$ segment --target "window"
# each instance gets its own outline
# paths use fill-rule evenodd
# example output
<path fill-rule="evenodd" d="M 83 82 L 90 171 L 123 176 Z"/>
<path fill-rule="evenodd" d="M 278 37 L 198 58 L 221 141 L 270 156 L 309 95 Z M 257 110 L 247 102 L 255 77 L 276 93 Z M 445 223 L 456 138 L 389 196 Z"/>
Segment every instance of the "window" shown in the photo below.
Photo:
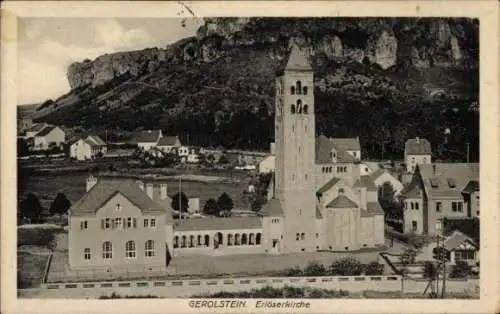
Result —
<path fill-rule="evenodd" d="M 297 113 L 300 114 L 302 113 L 302 100 L 298 99 L 297 102 L 297 107 L 296 105 Z"/>
<path fill-rule="evenodd" d="M 147 240 L 145 243 L 145 257 L 153 257 L 155 253 L 154 245 L 154 241 L 152 240 Z M 184 239 L 185 241 L 185 236 Z"/>
<path fill-rule="evenodd" d="M 344 192 L 344 188 L 339 188 L 338 191 L 339 194 L 343 194 Z"/>
<path fill-rule="evenodd" d="M 417 221 L 412 221 L 412 229 L 415 233 L 417 230 Z"/>
<path fill-rule="evenodd" d="M 116 211 L 119 212 L 120 212 L 122 208 L 120 204 L 118 202 L 116 205 Z"/>
<path fill-rule="evenodd" d="M 458 212 L 463 212 L 463 203 L 462 202 L 458 202 Z"/>
<path fill-rule="evenodd" d="M 303 95 L 307 95 L 308 93 L 308 88 L 309 87 L 305 86 L 303 88 Z"/>
<path fill-rule="evenodd" d="M 201 246 L 202 244 L 202 237 L 203 236 L 199 235 L 197 237 L 197 246 Z"/>
<path fill-rule="evenodd" d="M 316 239 L 320 238 L 319 237 L 319 233 L 316 233 Z"/>
<path fill-rule="evenodd" d="M 80 224 L 80 228 L 81 230 L 85 230 L 88 229 L 88 221 L 81 221 Z"/>
<path fill-rule="evenodd" d="M 300 234 L 298 233 L 296 233 L 296 241 L 299 241 L 300 239 Z"/>
<path fill-rule="evenodd" d="M 228 234 L 227 237 L 227 244 L 228 246 L 232 246 L 233 244 L 233 238 L 232 234 Z"/>
<path fill-rule="evenodd" d="M 103 259 L 112 259 L 112 243 L 109 241 L 104 241 L 102 245 L 102 255 Z"/>
<path fill-rule="evenodd" d="M 295 86 L 291 86 L 290 89 L 290 93 L 291 95 L 295 95 Z"/>
<path fill-rule="evenodd" d="M 458 208 L 458 203 L 456 202 L 452 202 L 452 210 L 453 212 L 457 212 Z"/>
<path fill-rule="evenodd" d="M 419 203 L 417 203 L 419 202 L 415 203 L 415 209 L 418 210 L 419 210 Z"/>
<path fill-rule="evenodd" d="M 304 114 L 308 114 L 308 106 L 306 103 L 303 107 L 303 112 Z"/>
<path fill-rule="evenodd" d="M 105 218 L 105 229 L 110 229 L 111 227 L 111 219 L 109 218 Z"/>
<path fill-rule="evenodd" d="M 179 237 L 177 236 L 174 237 L 174 242 L 173 246 L 174 248 L 178 248 L 179 246 Z"/>
<path fill-rule="evenodd" d="M 84 251 L 84 259 L 86 260 L 90 260 L 91 258 L 90 248 L 85 248 Z"/>
<path fill-rule="evenodd" d="M 136 258 L 136 246 L 134 241 L 127 241 L 125 247 L 125 254 L 126 258 Z"/>
<path fill-rule="evenodd" d="M 301 94 L 302 90 L 302 88 L 301 81 L 297 81 L 296 84 L 296 94 L 299 95 Z"/>
<path fill-rule="evenodd" d="M 301 240 L 305 240 L 305 233 L 301 233 Z"/>
<path fill-rule="evenodd" d="M 256 238 L 256 245 L 260 245 L 261 241 L 261 233 L 257 233 Z"/>
<path fill-rule="evenodd" d="M 132 228 L 132 218 L 130 217 L 129 216 L 126 220 L 126 222 L 125 227 L 128 228 Z"/>
<path fill-rule="evenodd" d="M 122 218 L 120 217 L 118 217 L 114 219 L 114 225 L 116 229 L 121 229 L 122 227 Z"/>
<path fill-rule="evenodd" d="M 156 219 L 154 218 L 152 218 L 150 222 L 150 227 L 154 228 L 156 225 Z"/>
<path fill-rule="evenodd" d="M 148 219 L 144 219 L 144 227 L 148 227 L 149 223 L 149 220 Z"/>
<path fill-rule="evenodd" d="M 181 247 L 186 247 L 186 237 L 184 234 L 181 239 Z"/>
<path fill-rule="evenodd" d="M 133 218 L 133 228 L 137 228 L 137 218 Z"/>
<path fill-rule="evenodd" d="M 411 209 L 414 210 L 414 203 L 413 202 L 409 203 L 411 204 Z"/>
<path fill-rule="evenodd" d="M 436 212 L 441 212 L 442 210 L 442 203 L 440 202 L 436 202 Z"/>

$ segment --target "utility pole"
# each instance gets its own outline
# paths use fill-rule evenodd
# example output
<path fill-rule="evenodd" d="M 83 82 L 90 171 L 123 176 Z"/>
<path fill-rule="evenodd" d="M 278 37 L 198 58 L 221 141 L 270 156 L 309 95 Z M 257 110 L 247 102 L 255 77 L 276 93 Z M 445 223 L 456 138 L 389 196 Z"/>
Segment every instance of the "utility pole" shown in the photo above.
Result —
<path fill-rule="evenodd" d="M 470 146 L 468 142 L 466 143 L 467 155 L 466 153 L 467 159 L 467 163 L 469 163 L 470 151 Z"/>
<path fill-rule="evenodd" d="M 442 293 L 441 298 L 443 299 L 445 298 L 446 284 L 446 255 L 442 254 L 444 255 L 443 258 L 443 278 L 442 289 Z M 443 247 L 443 254 L 444 252 L 444 245 Z M 444 243 L 444 240 L 443 241 Z"/>

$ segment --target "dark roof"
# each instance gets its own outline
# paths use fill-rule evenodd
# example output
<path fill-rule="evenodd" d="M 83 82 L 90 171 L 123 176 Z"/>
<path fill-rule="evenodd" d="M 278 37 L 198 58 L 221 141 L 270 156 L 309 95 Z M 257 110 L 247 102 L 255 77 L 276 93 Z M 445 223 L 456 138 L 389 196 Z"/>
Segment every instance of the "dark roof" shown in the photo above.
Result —
<path fill-rule="evenodd" d="M 71 207 L 71 215 L 92 215 L 114 196 L 119 193 L 128 199 L 128 200 L 141 209 L 142 213 L 149 213 L 156 214 L 166 213 L 167 209 L 162 207 L 157 203 L 147 196 L 145 192 L 141 190 L 137 184 L 132 180 L 122 179 L 118 180 L 114 179 L 99 179 L 97 183 L 81 198 Z"/>
<path fill-rule="evenodd" d="M 327 191 L 332 187 L 338 183 L 341 179 L 336 177 L 334 177 L 317 190 L 317 193 L 321 194 Z"/>
<path fill-rule="evenodd" d="M 357 208 L 358 206 L 357 204 L 344 195 L 338 195 L 334 200 L 329 203 L 326 207 L 331 208 Z"/>
<path fill-rule="evenodd" d="M 261 217 L 209 217 L 205 218 L 193 218 L 189 219 L 177 220 L 174 223 L 174 230 L 177 231 L 220 230 L 241 229 L 258 229 L 262 228 Z"/>
<path fill-rule="evenodd" d="M 179 137 L 177 136 L 166 136 L 159 139 L 157 146 L 171 146 L 175 145 L 179 141 Z"/>
<path fill-rule="evenodd" d="M 320 135 L 320 136 L 316 138 L 315 145 L 315 156 L 316 164 L 321 164 L 332 163 L 332 158 L 330 157 L 330 153 L 333 147 L 333 143 L 330 139 L 323 135 Z"/>
<path fill-rule="evenodd" d="M 351 150 L 359 150 L 361 149 L 360 145 L 359 140 L 358 138 L 333 138 L 333 140 L 335 147 L 339 150 L 344 150 L 342 151 Z"/>
<path fill-rule="evenodd" d="M 480 185 L 479 181 L 473 180 L 471 180 L 466 186 L 463 190 L 462 192 L 465 193 L 470 193 L 474 192 L 479 191 L 480 187 Z"/>
<path fill-rule="evenodd" d="M 378 202 L 367 202 L 367 210 L 361 212 L 364 212 L 365 216 L 368 215 L 372 215 L 370 216 L 377 215 L 383 215 L 384 213 L 383 209 L 382 208 Z"/>
<path fill-rule="evenodd" d="M 274 199 L 269 200 L 263 207 L 261 212 L 263 216 L 283 216 L 284 214 L 280 201 L 278 199 L 272 198 Z"/>
<path fill-rule="evenodd" d="M 378 190 L 376 185 L 371 177 L 372 176 L 366 175 L 362 175 L 364 176 L 360 176 L 358 180 L 357 179 L 353 186 L 354 187 L 366 187 L 367 189 L 367 191 L 376 191 Z"/>
<path fill-rule="evenodd" d="M 478 244 L 471 238 L 468 236 L 457 230 L 456 230 L 445 240 L 444 245 L 445 248 L 450 251 L 455 249 L 459 246 L 465 241 L 469 241 L 473 244 L 472 245 L 478 248 Z"/>
<path fill-rule="evenodd" d="M 95 135 L 89 135 L 88 137 L 87 135 L 86 141 L 93 146 L 105 146 L 106 144 L 99 136 Z"/>
<path fill-rule="evenodd" d="M 49 125 L 45 124 L 47 123 L 40 123 L 33 125 L 33 126 L 26 130 L 26 132 L 37 132 L 37 133 Z"/>
<path fill-rule="evenodd" d="M 477 182 L 477 188 L 479 189 L 479 172 L 480 170 L 479 163 L 433 163 L 432 165 L 428 164 L 418 165 L 419 172 L 426 188 L 430 196 L 439 197 L 461 197 L 461 193 L 466 189 L 474 188 L 476 185 L 475 183 L 469 183 L 472 181 Z"/>
<path fill-rule="evenodd" d="M 160 135 L 160 131 L 158 130 L 146 130 L 140 132 L 136 140 L 136 142 L 141 143 L 155 143 L 157 142 Z"/>
<path fill-rule="evenodd" d="M 408 139 L 405 144 L 405 152 L 406 154 L 417 155 L 424 155 L 431 154 L 431 146 L 430 142 L 426 139 L 420 138 L 417 138 L 413 139 Z"/>
<path fill-rule="evenodd" d="M 48 126 L 44 128 L 39 132 L 34 136 L 40 137 L 41 136 L 45 136 L 47 135 L 57 127 L 55 126 Z"/>
<path fill-rule="evenodd" d="M 400 194 L 401 197 L 406 198 L 420 198 L 421 196 L 421 191 L 420 186 L 415 182 L 413 182 L 409 185 L 405 187 L 404 187 Z"/>

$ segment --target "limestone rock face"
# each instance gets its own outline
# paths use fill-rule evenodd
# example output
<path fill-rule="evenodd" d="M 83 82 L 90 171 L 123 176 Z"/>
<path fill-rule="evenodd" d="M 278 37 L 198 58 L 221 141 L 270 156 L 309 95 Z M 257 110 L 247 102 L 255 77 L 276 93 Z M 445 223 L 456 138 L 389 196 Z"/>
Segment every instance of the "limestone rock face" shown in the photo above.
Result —
<path fill-rule="evenodd" d="M 368 41 L 365 55 L 371 63 L 377 63 L 381 68 L 386 69 L 396 64 L 397 58 L 397 53 L 398 43 L 397 39 L 394 35 L 385 30 L 384 29 L 379 36 L 372 36 Z"/>

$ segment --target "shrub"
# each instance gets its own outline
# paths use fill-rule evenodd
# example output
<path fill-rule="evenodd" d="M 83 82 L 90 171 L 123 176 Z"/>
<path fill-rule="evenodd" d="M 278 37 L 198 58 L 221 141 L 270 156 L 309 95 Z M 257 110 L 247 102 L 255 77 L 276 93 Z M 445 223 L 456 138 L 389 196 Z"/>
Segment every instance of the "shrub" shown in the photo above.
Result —
<path fill-rule="evenodd" d="M 372 262 L 364 266 L 364 273 L 367 275 L 382 275 L 384 272 L 384 265 L 380 264 L 377 262 Z"/>
<path fill-rule="evenodd" d="M 471 268 L 466 262 L 462 261 L 458 261 L 452 268 L 450 274 L 450 278 L 464 278 L 468 277 L 471 273 Z"/>
<path fill-rule="evenodd" d="M 354 276 L 361 275 L 363 271 L 363 267 L 360 261 L 352 257 L 348 257 L 337 260 L 331 264 L 330 269 L 330 273 L 333 275 L 350 276 Z"/>
<path fill-rule="evenodd" d="M 294 266 L 296 267 L 286 269 L 285 271 L 285 275 L 287 276 L 294 277 L 298 276 L 302 276 L 303 274 L 302 270 L 297 266 Z"/>
<path fill-rule="evenodd" d="M 319 264 L 318 262 L 313 261 L 311 262 L 310 262 L 304 270 L 303 274 L 307 276 L 323 276 L 327 274 L 327 271 L 323 264 Z"/>
<path fill-rule="evenodd" d="M 438 274 L 438 270 L 436 266 L 433 262 L 427 261 L 426 261 L 423 267 L 423 274 L 424 278 L 432 279 L 436 278 Z"/>

